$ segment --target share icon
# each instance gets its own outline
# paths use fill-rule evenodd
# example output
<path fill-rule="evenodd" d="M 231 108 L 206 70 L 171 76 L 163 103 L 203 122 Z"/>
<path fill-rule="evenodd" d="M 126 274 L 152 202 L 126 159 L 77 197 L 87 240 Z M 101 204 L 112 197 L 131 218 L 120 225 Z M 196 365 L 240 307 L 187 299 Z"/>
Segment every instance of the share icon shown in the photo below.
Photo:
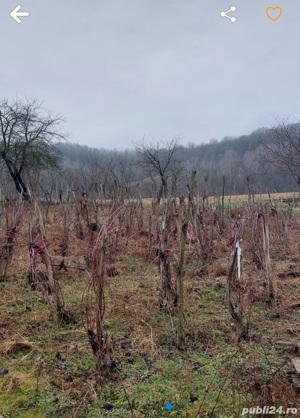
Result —
<path fill-rule="evenodd" d="M 228 13 L 236 11 L 236 7 L 235 6 L 231 6 L 230 10 L 229 10 L 225 12 L 221 12 L 221 17 L 226 17 L 231 20 L 232 23 L 236 22 L 237 19 L 235 17 L 229 16 L 228 17 Z"/>

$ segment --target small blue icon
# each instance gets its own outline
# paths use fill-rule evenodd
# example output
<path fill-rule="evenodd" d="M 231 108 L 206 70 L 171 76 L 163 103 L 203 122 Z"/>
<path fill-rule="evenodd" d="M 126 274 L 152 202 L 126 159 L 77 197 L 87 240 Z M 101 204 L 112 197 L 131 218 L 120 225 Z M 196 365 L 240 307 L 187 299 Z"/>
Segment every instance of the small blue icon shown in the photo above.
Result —
<path fill-rule="evenodd" d="M 170 409 L 171 411 L 173 407 L 172 404 L 168 403 L 167 405 L 166 403 L 166 410 L 170 411 Z"/>

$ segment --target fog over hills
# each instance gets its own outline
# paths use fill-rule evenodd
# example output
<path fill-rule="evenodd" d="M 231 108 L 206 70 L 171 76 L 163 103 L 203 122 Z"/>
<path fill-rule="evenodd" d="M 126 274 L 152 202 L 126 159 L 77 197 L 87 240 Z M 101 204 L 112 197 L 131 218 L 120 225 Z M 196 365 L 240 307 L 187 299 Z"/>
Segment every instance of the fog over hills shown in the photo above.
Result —
<path fill-rule="evenodd" d="M 218 194 L 221 190 L 223 175 L 226 180 L 226 194 L 244 194 L 248 192 L 247 175 L 250 180 L 252 191 L 256 193 L 296 191 L 297 186 L 291 176 L 279 172 L 272 167 L 261 165 L 259 156 L 261 148 L 260 141 L 266 135 L 267 129 L 261 128 L 249 134 L 238 137 L 224 137 L 221 141 L 213 140 L 208 143 L 189 143 L 187 147 L 181 145 L 176 153 L 176 165 L 184 168 L 186 173 L 196 170 L 200 189 L 206 176 L 208 180 L 209 193 Z M 87 177 L 90 165 L 97 161 L 103 176 L 105 169 L 115 173 L 111 176 L 117 178 L 120 174 L 120 164 L 126 167 L 128 183 L 144 182 L 144 193 L 148 196 L 152 179 L 137 167 L 137 158 L 134 148 L 123 151 L 100 148 L 101 141 L 95 141 L 95 148 L 77 144 L 65 143 L 58 145 L 64 157 L 64 169 L 73 171 L 73 176 L 78 187 L 82 184 L 89 189 Z M 180 187 L 178 191 L 185 193 L 185 178 L 186 174 L 182 173 L 179 180 Z M 294 127 L 300 130 L 300 124 L 293 124 Z M 75 171 L 80 171 L 82 175 L 75 175 Z"/>
<path fill-rule="evenodd" d="M 150 142 L 145 139 L 137 143 L 132 143 L 132 148 L 123 150 L 101 148 L 101 138 L 95 138 L 93 148 L 86 145 L 80 145 L 66 140 L 51 146 L 59 158 L 58 165 L 59 171 L 53 165 L 47 166 L 30 165 L 24 167 L 24 178 L 32 194 L 36 196 L 57 199 L 61 196 L 65 196 L 72 190 L 83 190 L 89 195 L 99 196 L 110 199 L 116 186 L 129 197 L 141 196 L 146 197 L 158 196 L 160 188 L 164 188 L 164 195 L 178 196 L 187 192 L 186 183 L 194 170 L 197 174 L 197 190 L 200 195 L 206 194 L 215 195 L 221 194 L 225 182 L 225 195 L 231 195 L 253 193 L 298 192 L 300 157 L 299 151 L 294 153 L 295 157 L 293 163 L 295 167 L 295 174 L 291 173 L 288 166 L 294 157 L 287 156 L 288 163 L 284 170 L 276 165 L 276 160 L 269 164 L 261 158 L 265 150 L 262 143 L 272 144 L 276 139 L 276 133 L 272 132 L 272 128 L 259 128 L 251 133 L 237 137 L 225 137 L 220 141 L 213 139 L 208 143 L 202 143 L 190 142 L 187 146 L 182 145 L 180 138 L 175 138 L 176 148 L 170 164 L 164 174 L 166 185 L 155 168 L 142 166 L 137 148 L 137 144 L 154 147 L 163 162 L 168 152 L 167 145 L 173 139 L 162 140 L 158 138 Z M 6 195 L 16 195 L 15 184 L 2 161 L 0 166 L 1 184 L 1 191 Z M 300 131 L 300 123 L 281 125 L 294 136 L 296 150 Z"/>

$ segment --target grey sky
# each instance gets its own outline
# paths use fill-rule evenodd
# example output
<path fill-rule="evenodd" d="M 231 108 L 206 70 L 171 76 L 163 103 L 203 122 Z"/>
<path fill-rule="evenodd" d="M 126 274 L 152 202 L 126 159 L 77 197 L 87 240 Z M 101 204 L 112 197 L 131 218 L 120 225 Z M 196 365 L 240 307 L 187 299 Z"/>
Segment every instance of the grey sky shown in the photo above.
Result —
<path fill-rule="evenodd" d="M 300 0 L 148 0 L 91 0 L 87 1 L 29 0 L 20 3 L 9 0 L 0 2 L 1 59 L 0 72 L 0 95 L 13 98 L 36 97 L 44 101 L 46 106 L 68 119 L 65 128 L 71 135 L 70 141 L 97 147 L 114 148 L 132 147 L 132 142 L 143 138 L 163 140 L 179 134 L 182 138 L 181 143 L 204 142 L 210 139 L 245 134 L 261 126 L 270 126 L 274 116 L 287 116 L 300 119 L 300 92 L 299 88 L 300 58 L 298 43 L 300 38 Z M 15 23 L 8 13 L 18 5 L 32 14 L 20 24 Z M 270 5 L 281 6 L 284 12 L 278 21 L 272 22 L 266 17 L 265 10 Z M 220 12 L 229 9 L 232 5 L 236 6 L 236 24 L 220 16 Z"/>

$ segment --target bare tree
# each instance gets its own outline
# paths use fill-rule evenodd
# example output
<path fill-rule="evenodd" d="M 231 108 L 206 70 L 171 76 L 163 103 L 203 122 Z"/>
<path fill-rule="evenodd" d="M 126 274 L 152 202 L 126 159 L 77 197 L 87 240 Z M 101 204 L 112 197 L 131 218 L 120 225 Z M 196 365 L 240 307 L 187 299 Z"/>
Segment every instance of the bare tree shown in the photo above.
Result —
<path fill-rule="evenodd" d="M 30 200 L 30 193 L 25 174 L 34 169 L 51 167 L 58 168 L 58 152 L 54 145 L 58 141 L 66 137 L 60 131 L 60 126 L 63 120 L 60 116 L 55 116 L 50 112 L 43 109 L 40 102 L 35 99 L 20 101 L 11 101 L 7 99 L 3 99 L 0 103 L 0 159 L 2 159 L 15 185 L 17 192 L 21 194 L 24 200 Z"/>
<path fill-rule="evenodd" d="M 180 188 L 183 188 L 183 186 L 185 178 L 184 176 L 185 172 L 185 168 L 181 161 L 173 161 L 173 162 L 170 166 L 171 186 L 171 195 L 174 196 L 179 194 L 180 190 Z"/>
<path fill-rule="evenodd" d="M 262 151 L 260 157 L 263 163 L 266 163 L 276 168 L 281 173 L 291 175 L 294 179 L 300 188 L 300 128 L 299 124 L 289 124 L 287 120 L 282 120 L 275 126 L 268 130 L 265 134 L 261 136 L 260 142 Z"/>
<path fill-rule="evenodd" d="M 159 203 L 163 195 L 167 198 L 167 179 L 171 168 L 174 161 L 174 157 L 176 152 L 179 148 L 179 137 L 175 137 L 163 143 L 151 143 L 147 144 L 143 141 L 139 143 L 134 143 L 134 147 L 137 154 L 138 160 L 138 164 L 149 174 L 156 174 L 159 178 L 161 183 L 157 195 L 157 203 Z"/>

